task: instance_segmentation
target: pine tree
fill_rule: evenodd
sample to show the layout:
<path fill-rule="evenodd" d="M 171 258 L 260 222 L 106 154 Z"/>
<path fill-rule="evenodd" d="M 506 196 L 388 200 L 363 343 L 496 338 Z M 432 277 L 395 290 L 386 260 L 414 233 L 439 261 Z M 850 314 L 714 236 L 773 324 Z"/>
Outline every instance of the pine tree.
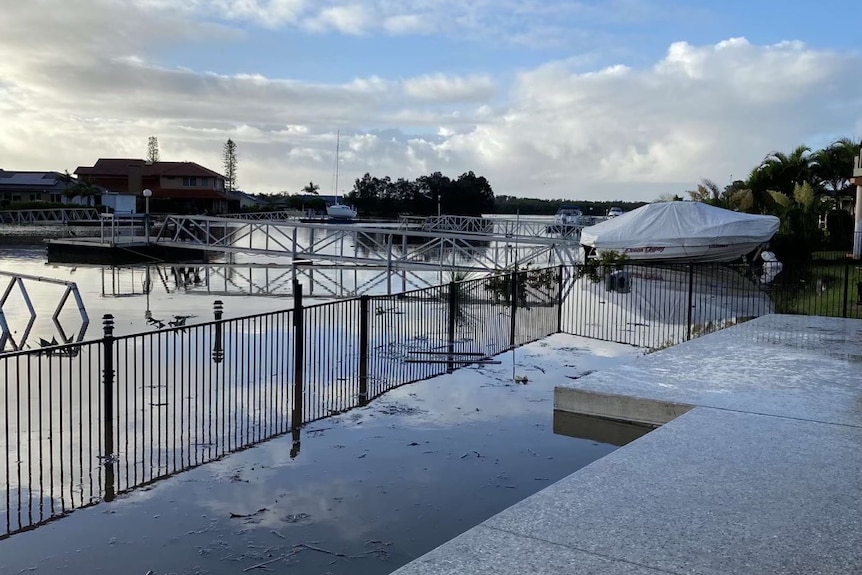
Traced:
<path fill-rule="evenodd" d="M 158 138 L 154 136 L 150 136 L 148 141 L 147 162 L 154 163 L 159 161 L 159 145 Z"/>
<path fill-rule="evenodd" d="M 223 159 L 225 182 L 225 189 L 228 191 L 232 191 L 236 189 L 237 173 L 237 155 L 236 151 L 237 147 L 235 143 L 229 138 L 224 145 L 223 154 Z"/>

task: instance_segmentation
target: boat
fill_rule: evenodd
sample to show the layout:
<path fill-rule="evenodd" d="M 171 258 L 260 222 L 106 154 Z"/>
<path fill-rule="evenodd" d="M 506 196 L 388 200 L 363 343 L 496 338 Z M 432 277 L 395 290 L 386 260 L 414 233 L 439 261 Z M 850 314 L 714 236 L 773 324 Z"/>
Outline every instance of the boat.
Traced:
<path fill-rule="evenodd" d="M 583 213 L 578 206 L 568 205 L 563 205 L 558 210 L 553 224 L 547 226 L 546 231 L 551 234 L 559 234 L 568 235 L 579 231 L 582 226 Z"/>
<path fill-rule="evenodd" d="M 335 184 L 334 191 L 336 199 L 335 203 L 327 206 L 326 211 L 328 219 L 338 221 L 348 221 L 354 219 L 357 214 L 357 210 L 351 206 L 340 203 L 338 199 L 338 185 L 340 141 L 340 131 L 338 131 L 337 136 L 335 162 Z"/>
<path fill-rule="evenodd" d="M 636 261 L 712 262 L 729 262 L 740 258 L 768 242 L 778 230 L 779 218 L 769 215 L 758 215 L 736 212 L 694 201 L 673 201 L 649 204 L 592 226 L 585 227 L 581 233 L 580 242 L 587 252 L 587 257 L 600 256 L 602 252 L 614 251 Z"/>
<path fill-rule="evenodd" d="M 329 205 L 326 209 L 328 218 L 332 220 L 351 220 L 356 217 L 357 211 L 351 206 L 336 202 L 335 204 Z"/>

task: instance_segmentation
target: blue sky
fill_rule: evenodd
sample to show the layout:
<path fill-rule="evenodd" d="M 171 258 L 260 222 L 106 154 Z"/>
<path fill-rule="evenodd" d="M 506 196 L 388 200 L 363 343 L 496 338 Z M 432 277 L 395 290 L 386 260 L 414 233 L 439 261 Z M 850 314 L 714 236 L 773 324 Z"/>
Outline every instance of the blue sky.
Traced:
<path fill-rule="evenodd" d="M 789 150 L 801 143 L 819 147 L 840 136 L 862 137 L 862 32 L 862 9 L 857 1 L 825 2 L 620 0 L 601 1 L 541 0 L 186 0 L 33 0 L 7 5 L 0 27 L 0 168 L 71 170 L 102 157 L 143 157 L 149 135 L 159 136 L 163 159 L 196 161 L 219 171 L 223 141 L 234 138 L 240 150 L 239 186 L 251 192 L 297 191 L 311 179 L 330 191 L 336 132 L 341 132 L 340 182 L 350 183 L 363 174 L 413 178 L 438 170 L 454 178 L 469 169 L 488 177 L 497 194 L 575 199 L 649 199 L 694 188 L 702 176 L 722 182 L 732 175 L 741 176 L 773 149 Z"/>

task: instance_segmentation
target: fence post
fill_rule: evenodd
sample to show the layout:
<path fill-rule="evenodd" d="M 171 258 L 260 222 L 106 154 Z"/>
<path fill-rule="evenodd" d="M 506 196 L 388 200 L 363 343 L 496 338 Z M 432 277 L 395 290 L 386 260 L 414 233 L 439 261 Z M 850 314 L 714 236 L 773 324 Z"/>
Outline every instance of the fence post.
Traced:
<path fill-rule="evenodd" d="M 848 315 L 848 308 L 849 286 L 849 280 L 850 262 L 845 259 L 844 279 L 843 290 L 843 304 L 842 317 L 847 319 Z"/>
<path fill-rule="evenodd" d="M 370 299 L 368 295 L 361 295 L 360 300 L 359 349 L 359 405 L 364 406 L 368 404 L 368 369 L 369 325 L 368 316 Z"/>
<path fill-rule="evenodd" d="M 458 302 L 458 290 L 456 282 L 453 281 L 449 283 L 448 294 L 448 337 L 447 372 L 452 373 L 455 367 L 454 360 L 454 348 Z"/>
<path fill-rule="evenodd" d="M 293 288 L 294 301 L 293 310 L 294 338 L 294 378 L 292 424 L 292 429 L 299 429 L 303 422 L 303 402 L 304 394 L 303 390 L 304 378 L 304 326 L 302 294 L 302 285 L 294 279 Z"/>
<path fill-rule="evenodd" d="M 686 339 L 687 341 L 691 339 L 692 331 L 693 287 L 694 273 L 694 263 L 688 263 L 689 270 L 688 277 L 688 299 L 687 322 L 687 334 Z"/>
<path fill-rule="evenodd" d="M 115 375 L 114 366 L 114 318 L 112 314 L 104 314 L 103 319 L 103 337 L 102 341 L 103 351 L 103 400 L 104 404 L 103 437 L 104 444 L 103 463 L 105 470 L 105 501 L 112 501 L 115 497 L 114 442 L 114 379 Z"/>
<path fill-rule="evenodd" d="M 516 344 L 516 318 L 518 295 L 518 271 L 512 271 L 510 278 L 511 312 L 510 337 L 510 347 L 514 347 Z"/>
<path fill-rule="evenodd" d="M 215 363 L 221 363 L 224 358 L 223 331 L 223 326 L 220 320 L 223 318 L 223 302 L 220 300 L 215 300 L 213 306 L 213 311 L 214 319 L 217 323 L 215 325 L 215 338 L 214 347 L 212 351 L 212 361 Z"/>
<path fill-rule="evenodd" d="M 564 330 L 562 328 L 563 318 L 563 290 L 564 284 L 563 280 L 564 276 L 564 267 L 562 263 L 558 267 L 557 283 L 558 291 L 558 307 L 557 328 L 556 333 L 560 333 Z"/>

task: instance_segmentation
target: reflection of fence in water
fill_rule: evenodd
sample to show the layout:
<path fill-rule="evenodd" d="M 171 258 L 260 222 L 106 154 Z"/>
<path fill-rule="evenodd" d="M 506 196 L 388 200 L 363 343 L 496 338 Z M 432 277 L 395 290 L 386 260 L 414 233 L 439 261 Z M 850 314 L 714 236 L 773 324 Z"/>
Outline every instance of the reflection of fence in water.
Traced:
<path fill-rule="evenodd" d="M 489 354 L 557 331 L 557 290 L 530 293 L 536 307 L 517 316 L 525 321 L 534 312 L 547 316 L 536 326 L 513 329 L 511 304 L 489 292 L 483 279 L 388 296 L 370 296 L 304 307 L 300 285 L 294 288 L 294 309 L 227 320 L 222 319 L 221 302 L 216 302 L 214 321 L 115 338 L 112 317 L 105 316 L 104 337 L 99 341 L 0 355 L 5 426 L 0 447 L 5 453 L 0 474 L 5 482 L 0 517 L 6 525 L 5 536 L 40 524 L 66 512 L 212 460 L 315 420 L 361 405 L 389 389 L 459 367 L 452 354 L 448 363 L 406 363 L 409 350 L 448 350 L 454 353 L 477 348 Z"/>
<path fill-rule="evenodd" d="M 290 310 L 224 320 L 219 301 L 210 322 L 115 338 L 109 317 L 101 340 L 0 355 L 0 451 L 0 533 L 0 538 L 33 527 L 74 509 L 220 457 L 315 420 L 358 406 L 394 387 L 443 373 L 466 363 L 467 354 L 491 355 L 559 331 L 655 348 L 775 310 L 853 317 L 860 313 L 853 287 L 860 273 L 852 263 L 842 261 L 830 266 L 787 267 L 771 287 L 762 287 L 746 268 L 725 265 L 623 266 L 627 281 L 620 283 L 601 276 L 592 281 L 582 267 L 574 272 L 567 291 L 559 268 L 457 282 L 387 296 L 367 296 L 305 307 L 301 286 L 293 286 L 294 307 Z M 298 435 L 295 431 L 293 455 L 299 451 Z"/>

